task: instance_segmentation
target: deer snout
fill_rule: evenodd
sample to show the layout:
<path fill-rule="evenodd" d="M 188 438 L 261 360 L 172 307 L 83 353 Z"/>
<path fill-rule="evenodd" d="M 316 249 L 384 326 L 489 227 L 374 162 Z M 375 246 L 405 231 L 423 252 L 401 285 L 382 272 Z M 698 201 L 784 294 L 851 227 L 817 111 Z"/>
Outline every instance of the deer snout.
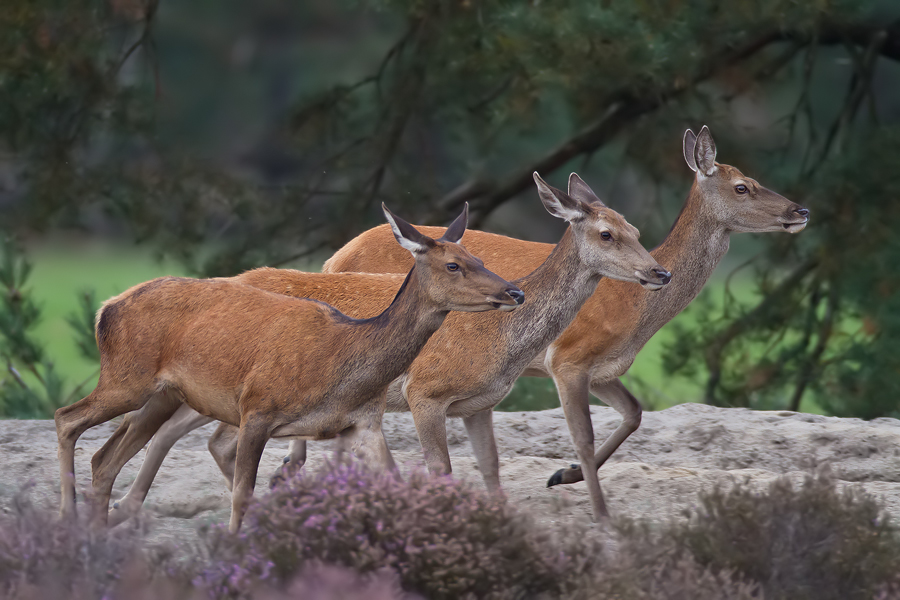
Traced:
<path fill-rule="evenodd" d="M 808 222 L 810 211 L 806 208 L 795 204 L 795 207 L 791 210 L 787 219 L 782 222 L 782 226 L 784 230 L 790 233 L 796 233 L 804 229 Z"/>
<path fill-rule="evenodd" d="M 508 290 L 507 293 L 514 301 L 516 305 L 520 305 L 524 303 L 525 297 L 524 292 L 518 289 L 514 289 L 512 290 Z"/>
<path fill-rule="evenodd" d="M 523 304 L 525 300 L 525 295 L 523 291 L 516 287 L 507 288 L 501 296 L 494 296 L 490 299 L 495 307 L 501 311 L 507 312 L 514 310 L 519 306 Z"/>
<path fill-rule="evenodd" d="M 637 272 L 636 274 L 641 285 L 647 289 L 655 291 L 666 285 L 671 281 L 672 273 L 659 266 L 645 270 L 644 273 Z"/>

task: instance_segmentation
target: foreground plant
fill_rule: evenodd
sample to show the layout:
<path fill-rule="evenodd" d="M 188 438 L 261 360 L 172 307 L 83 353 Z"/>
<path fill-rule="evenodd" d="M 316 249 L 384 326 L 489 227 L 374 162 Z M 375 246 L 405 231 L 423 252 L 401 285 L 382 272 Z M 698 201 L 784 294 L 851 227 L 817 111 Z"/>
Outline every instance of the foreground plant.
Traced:
<path fill-rule="evenodd" d="M 731 575 L 758 585 L 764 597 L 770 599 L 848 600 L 870 598 L 900 571 L 900 542 L 896 529 L 875 499 L 851 485 L 839 491 L 835 477 L 825 471 L 795 487 L 787 477 L 777 478 L 762 494 L 744 483 L 729 490 L 718 489 L 700 496 L 700 506 L 688 514 L 687 521 L 654 528 L 627 523 L 621 525 L 624 554 L 644 557 L 643 564 L 661 564 L 667 555 L 687 556 L 713 573 Z"/>
<path fill-rule="evenodd" d="M 244 531 L 233 537 L 222 528 L 213 528 L 206 538 L 215 561 L 196 581 L 208 586 L 220 593 L 240 593 L 261 582 L 270 583 L 286 582 L 312 560 L 343 566 L 363 574 L 394 573 L 405 590 L 419 593 L 430 599 L 534 597 L 561 589 L 574 558 L 555 551 L 549 535 L 509 505 L 448 476 L 435 477 L 414 472 L 406 483 L 388 474 L 373 474 L 357 464 L 339 464 L 331 468 L 285 480 L 246 512 Z"/>

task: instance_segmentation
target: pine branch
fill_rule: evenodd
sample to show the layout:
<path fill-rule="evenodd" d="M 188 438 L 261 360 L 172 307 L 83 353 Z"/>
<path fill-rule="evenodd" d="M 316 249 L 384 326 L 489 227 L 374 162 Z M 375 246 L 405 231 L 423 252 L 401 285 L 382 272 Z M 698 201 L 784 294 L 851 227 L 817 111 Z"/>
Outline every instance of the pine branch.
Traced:
<path fill-rule="evenodd" d="M 438 210 L 429 219 L 435 222 L 444 220 L 447 213 L 455 211 L 464 202 L 470 202 L 470 225 L 477 228 L 490 213 L 514 196 L 533 185 L 532 174 L 535 170 L 545 176 L 554 171 L 576 156 L 596 151 L 639 118 L 660 108 L 686 91 L 760 52 L 773 44 L 788 41 L 798 44 L 798 48 L 810 44 L 831 45 L 848 43 L 868 49 L 875 47 L 879 56 L 900 62 L 900 20 L 885 28 L 876 25 L 828 23 L 815 32 L 785 31 L 766 32 L 739 46 L 713 53 L 714 58 L 689 80 L 675 80 L 654 95 L 627 90 L 614 95 L 602 117 L 546 154 L 496 183 L 494 179 L 479 178 L 465 182 L 447 194 L 437 202 Z"/>

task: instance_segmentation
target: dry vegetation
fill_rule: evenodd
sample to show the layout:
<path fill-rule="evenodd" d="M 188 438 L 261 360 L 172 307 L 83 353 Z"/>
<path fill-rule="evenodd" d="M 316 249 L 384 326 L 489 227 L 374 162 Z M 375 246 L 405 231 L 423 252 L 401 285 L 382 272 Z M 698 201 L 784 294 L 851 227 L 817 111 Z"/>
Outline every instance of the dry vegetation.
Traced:
<path fill-rule="evenodd" d="M 32 505 L 23 491 L 10 514 L 0 518 L 0 597 L 14 599 L 75 598 L 79 599 L 222 598 L 344 600 L 565 598 L 672 599 L 842 599 L 899 597 L 900 537 L 874 499 L 854 490 L 837 491 L 831 475 L 821 474 L 796 487 L 781 478 L 760 494 L 744 486 L 702 495 L 696 510 L 672 522 L 618 522 L 609 529 L 564 523 L 550 531 L 516 509 L 451 478 L 415 474 L 405 483 L 383 474 L 372 474 L 356 464 L 339 464 L 284 481 L 251 507 L 241 532 L 234 537 L 218 526 L 206 529 L 197 548 L 143 545 L 139 527 L 92 535 L 78 524 L 61 525 L 51 511 Z"/>

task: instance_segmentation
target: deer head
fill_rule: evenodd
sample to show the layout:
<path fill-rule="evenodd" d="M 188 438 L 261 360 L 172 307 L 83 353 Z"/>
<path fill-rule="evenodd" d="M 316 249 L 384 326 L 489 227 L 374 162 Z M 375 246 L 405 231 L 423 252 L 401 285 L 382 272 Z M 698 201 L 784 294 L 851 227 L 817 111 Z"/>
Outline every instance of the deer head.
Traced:
<path fill-rule="evenodd" d="M 468 208 L 467 202 L 462 213 L 448 228 L 442 237 L 435 240 L 421 233 L 411 225 L 393 214 L 383 203 L 382 208 L 394 235 L 400 245 L 412 253 L 418 278 L 434 303 L 449 310 L 469 312 L 477 312 L 495 309 L 512 311 L 524 302 L 524 293 L 517 287 L 485 268 L 482 261 L 468 252 L 459 242 L 465 232 L 467 224 Z"/>
<path fill-rule="evenodd" d="M 715 163 L 716 145 L 707 127 L 703 127 L 697 136 L 689 129 L 685 132 L 683 143 L 684 158 L 691 169 L 696 172 L 696 184 L 704 200 L 704 209 L 711 212 L 713 218 L 729 231 L 748 232 L 763 232 L 780 231 L 796 233 L 804 229 L 808 221 L 809 210 L 760 185 L 757 181 L 744 175 L 736 167 Z"/>
<path fill-rule="evenodd" d="M 534 176 L 542 203 L 551 214 L 568 222 L 572 229 L 581 260 L 601 275 L 615 279 L 639 283 L 647 289 L 657 290 L 670 281 L 671 274 L 659 265 L 639 242 L 639 231 L 616 212 L 606 207 L 581 178 L 573 172 L 569 180 L 569 194 L 545 183 L 535 171 Z"/>

